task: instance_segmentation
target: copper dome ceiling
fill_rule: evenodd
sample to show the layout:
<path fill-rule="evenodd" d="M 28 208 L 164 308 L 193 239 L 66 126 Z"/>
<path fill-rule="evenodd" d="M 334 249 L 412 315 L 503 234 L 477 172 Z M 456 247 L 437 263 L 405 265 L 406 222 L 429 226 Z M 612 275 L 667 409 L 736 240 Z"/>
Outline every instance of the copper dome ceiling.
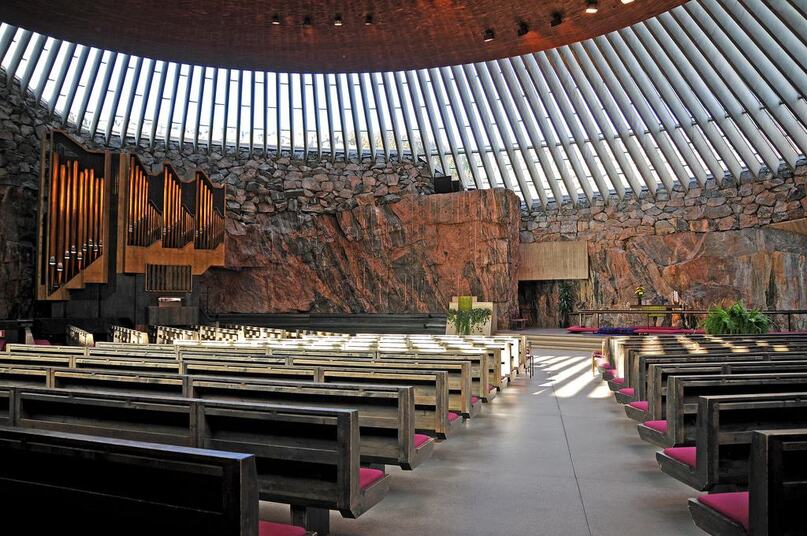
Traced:
<path fill-rule="evenodd" d="M 636 0 L 624 5 L 621 0 L 597 0 L 597 14 L 586 14 L 587 0 L 270 0 L 96 0 L 91 2 L 74 0 L 3 0 L 0 4 L 0 20 L 68 41 L 153 58 L 199 65 L 290 72 L 314 72 L 387 71 L 453 65 L 507 57 L 553 48 L 620 29 L 680 5 L 684 0 Z M 485 41 L 485 31 L 492 30 L 494 39 Z M 342 25 L 334 24 L 338 16 Z"/>

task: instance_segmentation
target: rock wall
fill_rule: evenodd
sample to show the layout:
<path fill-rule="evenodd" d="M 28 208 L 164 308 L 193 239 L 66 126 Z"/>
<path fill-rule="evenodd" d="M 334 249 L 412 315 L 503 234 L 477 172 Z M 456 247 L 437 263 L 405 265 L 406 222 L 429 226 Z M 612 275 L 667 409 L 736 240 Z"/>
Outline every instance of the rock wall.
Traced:
<path fill-rule="evenodd" d="M 678 292 L 682 302 L 690 307 L 707 308 L 713 304 L 741 299 L 747 304 L 762 308 L 807 309 L 807 235 L 776 228 L 787 222 L 803 220 L 807 211 L 807 166 L 801 164 L 794 172 L 783 168 L 778 174 L 763 181 L 724 182 L 721 186 L 710 181 L 705 187 L 694 187 L 687 192 L 677 189 L 670 194 L 660 191 L 657 200 L 631 198 L 606 205 L 601 203 L 522 213 L 520 238 L 522 242 L 569 240 L 587 240 L 590 267 L 588 280 L 578 282 L 580 304 L 592 308 L 623 308 L 635 301 L 634 292 L 637 285 L 645 286 L 645 303 L 671 303 L 674 291 Z M 521 305 L 527 309 L 537 307 L 538 323 L 556 326 L 556 285 L 546 284 L 535 297 L 533 289 L 521 292 L 523 296 L 531 295 L 530 301 Z M 610 317 L 611 323 L 637 323 L 637 317 L 626 318 Z M 798 325 L 803 327 L 807 322 L 802 316 Z"/>

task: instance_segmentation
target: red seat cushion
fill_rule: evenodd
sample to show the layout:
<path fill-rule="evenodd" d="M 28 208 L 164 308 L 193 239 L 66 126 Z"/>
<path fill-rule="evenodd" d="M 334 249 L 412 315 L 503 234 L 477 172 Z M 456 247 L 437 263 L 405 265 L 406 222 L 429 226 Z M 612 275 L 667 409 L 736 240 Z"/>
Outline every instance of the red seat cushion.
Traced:
<path fill-rule="evenodd" d="M 591 327 L 577 326 L 571 326 L 566 328 L 567 332 L 572 333 L 594 333 L 598 331 L 598 328 Z"/>
<path fill-rule="evenodd" d="M 460 414 L 453 412 L 449 412 L 448 415 L 448 421 L 451 422 L 458 420 L 460 418 Z"/>
<path fill-rule="evenodd" d="M 611 381 L 617 384 L 621 384 L 620 385 L 625 383 L 625 379 L 621 377 L 616 377 L 611 380 Z"/>
<path fill-rule="evenodd" d="M 694 469 L 696 465 L 696 447 L 674 447 L 670 448 L 663 449 L 664 454 L 678 461 L 687 465 L 691 468 Z"/>
<path fill-rule="evenodd" d="M 4 351 L 5 349 L 6 344 L 6 340 L 1 338 L 0 339 L 0 352 Z"/>
<path fill-rule="evenodd" d="M 489 388 L 489 392 L 494 392 L 496 390 L 496 386 L 492 385 Z"/>
<path fill-rule="evenodd" d="M 305 536 L 306 532 L 304 528 L 291 525 L 276 523 L 265 521 L 259 521 L 259 536 Z"/>
<path fill-rule="evenodd" d="M 430 437 L 428 435 L 422 434 L 415 434 L 414 437 L 414 444 L 415 448 L 417 448 L 429 441 Z"/>
<path fill-rule="evenodd" d="M 367 488 L 384 477 L 385 475 L 383 471 L 377 469 L 365 468 L 360 468 L 359 473 L 359 481 L 361 490 Z"/>
<path fill-rule="evenodd" d="M 645 421 L 643 424 L 646 426 L 663 434 L 666 434 L 668 429 L 668 420 L 652 420 L 650 421 Z"/>
<path fill-rule="evenodd" d="M 644 412 L 648 412 L 649 408 L 649 402 L 647 401 L 642 400 L 640 401 L 634 401 L 629 403 L 628 405 L 639 410 Z"/>
<path fill-rule="evenodd" d="M 747 532 L 749 529 L 749 492 L 739 492 L 717 493 L 700 496 L 697 500 L 701 503 L 718 512 L 727 518 L 743 526 Z"/>
<path fill-rule="evenodd" d="M 35 345 L 51 345 L 50 341 L 46 339 L 35 339 L 34 342 Z"/>
<path fill-rule="evenodd" d="M 595 357 L 600 357 L 603 355 L 601 350 L 596 350 L 592 352 L 592 356 Z"/>
<path fill-rule="evenodd" d="M 620 388 L 618 392 L 623 395 L 633 397 L 635 394 L 635 389 L 633 388 L 627 387 L 629 388 Z"/>
<path fill-rule="evenodd" d="M 480 397 L 472 395 L 471 398 L 471 404 L 473 405 L 477 404 L 480 400 Z"/>

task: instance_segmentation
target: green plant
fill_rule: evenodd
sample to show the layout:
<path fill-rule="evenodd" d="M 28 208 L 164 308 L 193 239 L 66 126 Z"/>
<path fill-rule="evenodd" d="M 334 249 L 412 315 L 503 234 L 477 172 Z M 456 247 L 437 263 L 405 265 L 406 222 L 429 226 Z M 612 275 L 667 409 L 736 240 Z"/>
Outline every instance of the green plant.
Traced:
<path fill-rule="evenodd" d="M 447 320 L 455 329 L 458 335 L 469 335 L 474 332 L 477 328 L 485 324 L 491 318 L 491 310 L 483 308 L 474 308 L 470 309 L 448 309 Z"/>
<path fill-rule="evenodd" d="M 563 281 L 559 284 L 558 291 L 558 310 L 560 317 L 561 327 L 566 327 L 569 323 L 569 316 L 574 310 L 576 303 L 575 287 L 570 281 Z"/>
<path fill-rule="evenodd" d="M 773 323 L 768 316 L 756 309 L 748 309 L 739 301 L 728 307 L 714 306 L 709 309 L 709 313 L 702 325 L 705 331 L 709 334 L 717 335 L 736 334 L 757 334 L 768 333 Z"/>

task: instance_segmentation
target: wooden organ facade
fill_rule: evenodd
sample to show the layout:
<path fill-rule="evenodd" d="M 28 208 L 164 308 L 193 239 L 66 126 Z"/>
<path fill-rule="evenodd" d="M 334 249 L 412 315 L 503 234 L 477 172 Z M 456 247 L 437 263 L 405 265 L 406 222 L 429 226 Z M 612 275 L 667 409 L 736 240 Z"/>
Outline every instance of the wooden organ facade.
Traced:
<path fill-rule="evenodd" d="M 182 177 L 169 163 L 164 163 L 157 173 L 151 173 L 135 153 L 87 150 L 62 131 L 50 131 L 43 138 L 41 160 L 36 298 L 41 301 L 59 302 L 71 300 L 71 291 L 83 289 L 89 284 L 108 284 L 119 275 L 141 275 L 144 280 L 142 291 L 163 295 L 187 294 L 192 291 L 192 277 L 201 275 L 211 267 L 224 265 L 225 239 L 225 188 L 216 185 L 200 170 L 191 177 Z"/>

